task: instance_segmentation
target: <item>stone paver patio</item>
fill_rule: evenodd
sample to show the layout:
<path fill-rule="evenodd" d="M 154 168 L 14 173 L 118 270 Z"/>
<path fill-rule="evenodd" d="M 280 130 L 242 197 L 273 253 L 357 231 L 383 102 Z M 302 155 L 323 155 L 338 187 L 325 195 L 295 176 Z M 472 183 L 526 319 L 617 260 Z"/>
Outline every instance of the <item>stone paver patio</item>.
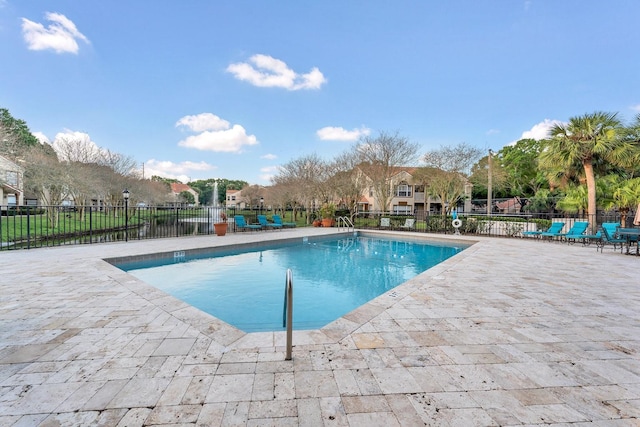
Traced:
<path fill-rule="evenodd" d="M 335 232 L 314 228 L 228 235 L 224 237 L 199 237 L 0 252 L 0 426 L 361 426 L 504 426 L 511 425 L 640 426 L 640 257 L 623 255 L 609 247 L 601 254 L 595 248 L 522 239 L 469 238 L 479 243 L 322 329 L 294 332 L 293 361 L 285 361 L 285 333 L 244 333 L 153 288 L 110 265 L 103 258 L 163 252 Z"/>

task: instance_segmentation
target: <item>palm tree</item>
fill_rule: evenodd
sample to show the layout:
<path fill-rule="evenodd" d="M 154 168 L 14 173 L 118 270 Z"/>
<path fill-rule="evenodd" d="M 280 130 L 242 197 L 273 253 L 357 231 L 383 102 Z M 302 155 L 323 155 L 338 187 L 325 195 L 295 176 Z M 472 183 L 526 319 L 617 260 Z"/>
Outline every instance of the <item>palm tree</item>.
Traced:
<path fill-rule="evenodd" d="M 620 137 L 624 128 L 616 113 L 597 112 L 570 118 L 568 124 L 556 124 L 550 130 L 549 134 L 551 138 L 548 142 L 540 157 L 541 164 L 551 169 L 555 167 L 564 168 L 567 173 L 576 172 L 576 167 L 581 167 L 586 184 L 588 197 L 587 212 L 590 220 L 595 220 L 596 210 L 596 187 L 594 165 L 603 162 L 618 166 L 626 166 L 633 160 L 635 145 Z"/>
<path fill-rule="evenodd" d="M 630 210 L 636 208 L 640 203 L 640 178 L 626 179 L 619 176 L 611 176 L 606 177 L 607 187 L 613 190 L 611 196 L 606 200 L 605 209 L 617 208 L 621 216 L 620 222 L 623 227 L 626 225 L 626 220 Z"/>

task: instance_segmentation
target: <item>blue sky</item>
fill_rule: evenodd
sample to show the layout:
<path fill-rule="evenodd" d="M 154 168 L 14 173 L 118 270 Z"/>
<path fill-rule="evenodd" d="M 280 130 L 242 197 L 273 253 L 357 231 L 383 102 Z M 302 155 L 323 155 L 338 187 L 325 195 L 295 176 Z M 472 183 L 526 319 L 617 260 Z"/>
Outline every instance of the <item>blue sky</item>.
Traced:
<path fill-rule="evenodd" d="M 267 184 L 279 165 L 313 152 L 329 159 L 349 148 L 361 135 L 396 132 L 421 146 L 421 153 L 462 142 L 484 149 L 496 150 L 523 137 L 544 137 L 550 123 L 599 110 L 618 112 L 623 120 L 631 120 L 640 110 L 640 2 L 636 0 L 583 0 L 321 1 L 213 1 L 117 0 L 100 2 L 15 0 L 0 0 L 0 106 L 26 121 L 33 133 L 53 143 L 58 138 L 77 138 L 134 158 L 150 174 L 189 180 L 212 178 L 242 179 L 254 184 Z"/>

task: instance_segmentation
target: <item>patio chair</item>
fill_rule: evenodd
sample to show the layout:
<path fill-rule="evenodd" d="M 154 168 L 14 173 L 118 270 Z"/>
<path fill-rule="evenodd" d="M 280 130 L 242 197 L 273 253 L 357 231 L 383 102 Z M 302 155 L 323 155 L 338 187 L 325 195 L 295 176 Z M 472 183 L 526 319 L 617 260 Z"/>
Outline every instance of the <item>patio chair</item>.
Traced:
<path fill-rule="evenodd" d="M 567 233 L 561 233 L 557 236 L 562 239 L 566 239 L 567 241 L 576 239 L 583 235 L 587 230 L 589 226 L 589 222 L 585 221 L 575 221 L 573 225 Z"/>
<path fill-rule="evenodd" d="M 257 215 L 257 218 L 259 223 L 263 228 L 280 229 L 283 227 L 281 224 L 271 223 L 269 223 L 266 217 L 266 215 Z"/>
<path fill-rule="evenodd" d="M 406 229 L 410 229 L 410 230 L 414 229 L 415 223 L 415 219 L 411 218 L 407 218 L 409 219 L 406 219 L 404 224 L 400 226 L 402 227 L 400 228 Z"/>
<path fill-rule="evenodd" d="M 622 238 L 617 236 L 617 230 L 620 226 L 619 223 L 603 223 L 601 227 L 602 237 L 597 249 L 599 248 L 602 253 L 605 245 L 609 244 L 613 245 L 615 251 L 617 249 L 617 245 L 620 245 L 620 250 L 622 254 L 624 244 L 627 243 L 627 238 Z"/>
<path fill-rule="evenodd" d="M 523 237 L 526 236 L 532 236 L 538 238 L 540 238 L 543 233 L 551 233 L 553 234 L 560 233 L 563 228 L 565 224 L 564 222 L 552 222 L 551 226 L 546 230 L 530 231 L 528 231 L 522 232 Z"/>
<path fill-rule="evenodd" d="M 261 230 L 262 226 L 261 225 L 247 224 L 244 216 L 242 215 L 235 215 L 234 218 L 235 224 L 237 229 L 240 230 L 246 231 L 247 230 Z"/>
<path fill-rule="evenodd" d="M 390 228 L 390 218 L 386 217 L 384 217 L 380 219 L 380 227 L 383 228 Z"/>
<path fill-rule="evenodd" d="M 562 233 L 561 230 L 549 232 L 549 231 L 541 233 L 542 238 L 546 237 L 550 240 L 553 240 L 557 238 L 561 240 L 568 235 L 574 235 L 583 234 L 586 230 L 588 226 L 588 222 L 580 221 L 576 221 L 570 229 L 566 233 Z"/>
<path fill-rule="evenodd" d="M 280 215 L 276 214 L 272 215 L 272 217 L 275 224 L 279 224 L 283 226 L 281 227 L 296 227 L 296 223 L 294 222 L 283 222 L 283 221 Z"/>
<path fill-rule="evenodd" d="M 594 241 L 599 244 L 602 238 L 602 233 L 600 229 L 594 234 L 569 235 L 565 235 L 564 237 L 567 241 L 568 244 L 572 244 L 580 240 L 584 246 L 588 246 Z"/>

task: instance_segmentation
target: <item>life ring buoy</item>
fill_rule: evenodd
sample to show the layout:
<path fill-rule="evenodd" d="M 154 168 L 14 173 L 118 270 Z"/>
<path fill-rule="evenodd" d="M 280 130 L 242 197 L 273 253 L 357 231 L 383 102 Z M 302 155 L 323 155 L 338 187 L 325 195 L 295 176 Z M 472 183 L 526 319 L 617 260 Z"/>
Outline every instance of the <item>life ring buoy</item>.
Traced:
<path fill-rule="evenodd" d="M 462 224 L 461 220 L 459 219 L 454 219 L 452 222 L 452 226 L 455 228 L 459 228 Z"/>

